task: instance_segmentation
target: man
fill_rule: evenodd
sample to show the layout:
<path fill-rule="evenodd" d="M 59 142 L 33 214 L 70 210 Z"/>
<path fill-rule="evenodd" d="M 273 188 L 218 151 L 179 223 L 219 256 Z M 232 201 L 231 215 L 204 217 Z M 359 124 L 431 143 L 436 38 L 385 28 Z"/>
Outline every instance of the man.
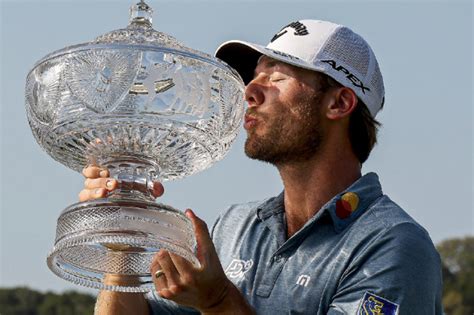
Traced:
<path fill-rule="evenodd" d="M 158 314 L 185 314 L 198 312 L 211 314 L 441 314 L 441 273 L 439 257 L 426 231 L 383 193 L 376 174 L 371 173 L 361 176 L 361 165 L 367 158 L 376 141 L 377 122 L 374 117 L 384 104 L 384 89 L 382 77 L 373 51 L 363 39 L 346 27 L 323 21 L 304 20 L 291 23 L 275 34 L 267 47 L 238 41 L 227 42 L 217 49 L 216 56 L 227 62 L 239 72 L 247 86 L 245 95 L 248 106 L 244 125 L 248 136 L 244 150 L 250 158 L 268 162 L 276 166 L 284 183 L 284 190 L 279 196 L 262 201 L 232 206 L 218 218 L 209 235 L 206 225 L 189 210 L 185 213 L 194 223 L 201 267 L 197 269 L 181 257 L 162 251 L 156 255 L 151 267 L 156 290 L 146 298 L 138 294 L 102 292 L 97 303 L 98 314 L 136 314 L 152 312 Z M 107 177 L 108 172 L 97 167 L 88 167 L 83 173 L 89 178 L 80 196 L 81 200 L 103 197 L 118 184 Z M 163 194 L 162 185 L 156 184 L 156 196 Z"/>

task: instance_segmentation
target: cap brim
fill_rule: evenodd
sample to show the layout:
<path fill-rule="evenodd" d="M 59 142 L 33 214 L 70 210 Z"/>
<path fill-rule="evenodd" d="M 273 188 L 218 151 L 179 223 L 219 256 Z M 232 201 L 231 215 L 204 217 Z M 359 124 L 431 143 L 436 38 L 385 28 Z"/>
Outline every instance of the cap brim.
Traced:
<path fill-rule="evenodd" d="M 265 54 L 265 47 L 259 45 L 240 41 L 234 40 L 223 43 L 216 51 L 215 56 L 225 62 L 239 73 L 246 85 L 253 79 L 255 67 L 256 67 L 258 60 L 262 54 Z"/>

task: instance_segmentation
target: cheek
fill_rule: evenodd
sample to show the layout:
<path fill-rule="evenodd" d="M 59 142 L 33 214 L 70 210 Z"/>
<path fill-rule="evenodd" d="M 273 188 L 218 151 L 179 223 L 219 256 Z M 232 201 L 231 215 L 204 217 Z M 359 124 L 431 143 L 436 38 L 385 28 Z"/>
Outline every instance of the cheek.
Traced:
<path fill-rule="evenodd" d="M 290 127 L 294 128 L 296 123 L 297 124 L 307 123 L 309 119 L 313 116 L 319 104 L 318 105 L 317 94 L 306 86 L 302 86 L 290 82 L 289 84 L 280 86 L 279 88 L 269 89 L 266 98 L 266 102 L 260 109 L 265 122 L 274 129 L 277 128 L 284 129 Z"/>
<path fill-rule="evenodd" d="M 287 113 L 291 118 L 293 120 L 305 120 L 314 114 L 316 104 L 313 103 L 312 100 L 304 97 L 297 97 L 293 99 L 292 99 L 290 103 L 288 104 Z"/>

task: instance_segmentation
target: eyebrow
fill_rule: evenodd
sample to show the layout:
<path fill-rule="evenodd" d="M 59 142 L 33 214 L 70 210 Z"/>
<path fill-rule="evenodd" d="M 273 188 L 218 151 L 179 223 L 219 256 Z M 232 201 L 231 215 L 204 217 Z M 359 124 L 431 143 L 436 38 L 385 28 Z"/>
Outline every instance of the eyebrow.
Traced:
<path fill-rule="evenodd" d="M 257 61 L 257 64 L 253 73 L 253 77 L 255 77 L 257 73 L 256 74 L 256 69 L 259 64 L 260 64 L 261 60 L 263 57 L 267 57 L 268 60 L 264 66 L 265 69 L 271 68 L 275 66 L 279 63 L 283 63 L 282 62 L 272 58 L 265 55 L 261 55 Z"/>

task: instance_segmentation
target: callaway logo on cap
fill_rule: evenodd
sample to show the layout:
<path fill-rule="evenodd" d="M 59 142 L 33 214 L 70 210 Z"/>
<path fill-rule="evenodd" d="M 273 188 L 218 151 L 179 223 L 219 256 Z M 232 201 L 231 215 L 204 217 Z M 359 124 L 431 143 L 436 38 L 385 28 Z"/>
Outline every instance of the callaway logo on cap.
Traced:
<path fill-rule="evenodd" d="M 373 118 L 382 107 L 384 102 L 384 88 L 383 79 L 375 55 L 366 41 L 360 36 L 347 27 L 329 22 L 316 20 L 302 20 L 293 22 L 284 27 L 273 36 L 266 47 L 251 43 L 236 40 L 226 42 L 218 48 L 215 55 L 237 70 L 246 84 L 252 80 L 254 71 L 258 60 L 262 54 L 289 64 L 323 73 L 331 77 L 344 86 L 351 88 L 356 94 L 367 106 Z"/>

